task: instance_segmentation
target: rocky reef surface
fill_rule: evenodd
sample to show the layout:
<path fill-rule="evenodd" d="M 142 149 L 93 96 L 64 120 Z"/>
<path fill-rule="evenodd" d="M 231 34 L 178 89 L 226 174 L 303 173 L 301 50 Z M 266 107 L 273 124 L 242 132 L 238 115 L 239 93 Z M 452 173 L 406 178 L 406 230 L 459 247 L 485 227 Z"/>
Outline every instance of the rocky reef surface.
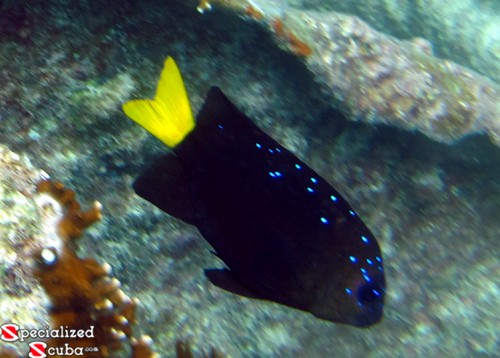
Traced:
<path fill-rule="evenodd" d="M 456 63 L 434 56 L 432 42 L 420 37 L 409 40 L 401 40 L 378 31 L 356 16 L 330 11 L 299 10 L 293 7 L 280 7 L 282 2 L 253 3 L 245 6 L 241 3 L 225 0 L 220 3 L 244 14 L 260 23 L 266 24 L 284 49 L 303 57 L 306 65 L 325 92 L 330 93 L 334 102 L 346 112 L 351 120 L 387 124 L 408 130 L 417 130 L 433 139 L 447 143 L 451 143 L 471 134 L 487 134 L 495 144 L 500 145 L 500 87 L 491 79 Z"/>
<path fill-rule="evenodd" d="M 40 211 L 33 198 L 36 191 L 36 183 L 45 175 L 42 171 L 33 167 L 27 157 L 14 153 L 4 146 L 0 144 L 0 288 L 0 323 L 20 323 L 27 329 L 45 328 L 48 324 L 49 320 L 46 308 L 48 301 L 43 290 L 37 283 L 32 271 L 34 253 L 40 246 L 40 237 L 44 236 L 40 223 Z M 0 340 L 0 351 L 5 344 Z"/>
<path fill-rule="evenodd" d="M 173 340 L 188 339 L 197 347 L 218 346 L 233 357 L 407 356 L 440 356 L 445 357 L 494 356 L 500 348 L 495 312 L 500 311 L 498 248 L 500 200 L 500 149 L 484 136 L 467 137 L 452 145 L 432 140 L 420 133 L 361 121 L 330 121 L 339 102 L 329 84 L 318 82 L 311 66 L 318 50 L 300 30 L 308 17 L 301 13 L 295 25 L 282 7 L 247 13 L 250 3 L 239 2 L 236 12 L 215 2 L 202 16 L 196 10 L 197 2 L 169 1 L 122 2 L 118 7 L 114 1 L 1 2 L 0 80 L 4 84 L 0 90 L 0 141 L 19 155 L 5 149 L 1 155 L 25 164 L 25 158 L 76 190 L 84 202 L 96 199 L 103 203 L 103 222 L 89 229 L 81 247 L 81 253 L 111 264 L 125 291 L 141 300 L 140 320 L 145 332 L 154 337 L 155 350 L 171 357 Z M 166 148 L 122 115 L 119 105 L 127 98 L 151 96 L 164 59 L 173 55 L 181 69 L 196 113 L 210 85 L 219 85 L 238 106 L 261 126 L 331 182 L 363 217 L 380 242 L 387 268 L 388 294 L 384 322 L 366 330 L 322 322 L 302 312 L 277 305 L 232 295 L 209 284 L 201 269 L 223 265 L 209 253 L 209 247 L 195 229 L 156 210 L 135 196 L 129 185 L 145 165 Z M 4 158 L 0 163 L 11 163 L 2 170 L 2 237 L 2 280 L 15 289 L 2 288 L 2 307 L 19 307 L 19 311 L 1 311 L 3 320 L 15 319 L 32 326 L 46 325 L 42 292 L 32 281 L 16 279 L 15 257 L 21 257 L 38 213 L 24 192 L 32 191 L 32 175 L 23 169 L 12 175 L 13 160 Z M 424 40 L 417 51 L 407 42 L 402 53 L 423 56 L 429 48 Z M 360 75 L 364 68 L 355 66 L 343 79 L 357 83 L 349 74 Z M 461 131 L 442 140 L 447 143 L 462 136 Z M 349 50 L 347 36 L 339 45 L 343 52 Z M 344 17 L 364 30 L 363 23 Z M 386 38 L 389 47 L 398 42 Z M 17 235 L 23 227 L 29 235 Z M 21 298 L 11 292 L 26 292 Z"/>
<path fill-rule="evenodd" d="M 438 57 L 447 59 L 470 68 L 491 78 L 498 84 L 500 80 L 500 5 L 499 1 L 477 0 L 451 1 L 431 0 L 422 1 L 404 0 L 354 0 L 346 1 L 324 0 L 291 0 L 285 2 L 298 10 L 312 10 L 333 11 L 357 16 L 379 31 L 401 38 L 410 38 L 419 37 L 424 38 L 432 43 Z"/>

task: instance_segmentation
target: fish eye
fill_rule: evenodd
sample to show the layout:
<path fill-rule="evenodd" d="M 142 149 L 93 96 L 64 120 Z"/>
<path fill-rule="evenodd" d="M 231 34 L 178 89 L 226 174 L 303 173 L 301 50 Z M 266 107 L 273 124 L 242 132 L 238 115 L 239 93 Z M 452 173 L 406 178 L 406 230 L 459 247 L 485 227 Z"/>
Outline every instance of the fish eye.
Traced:
<path fill-rule="evenodd" d="M 362 305 L 373 303 L 378 301 L 382 299 L 384 290 L 379 284 L 375 283 L 368 283 L 358 288 L 357 294 L 357 298 L 358 302 Z"/>

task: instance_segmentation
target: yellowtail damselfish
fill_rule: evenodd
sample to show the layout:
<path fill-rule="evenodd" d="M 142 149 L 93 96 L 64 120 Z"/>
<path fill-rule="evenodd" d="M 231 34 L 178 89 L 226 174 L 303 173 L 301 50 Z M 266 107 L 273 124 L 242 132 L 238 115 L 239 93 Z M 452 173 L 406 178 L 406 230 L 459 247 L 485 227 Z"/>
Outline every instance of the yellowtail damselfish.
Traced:
<path fill-rule="evenodd" d="M 219 88 L 212 87 L 195 123 L 179 70 L 171 57 L 166 59 L 154 100 L 132 100 L 123 105 L 124 113 L 174 150 L 172 154 L 166 154 L 155 161 L 133 184 L 135 192 L 167 213 L 196 226 L 228 268 L 204 270 L 206 275 L 216 286 L 241 295 L 273 301 L 309 312 L 322 319 L 359 326 L 370 326 L 382 318 L 385 290 L 385 280 L 380 249 L 373 235 L 342 196 L 318 174 L 259 128 L 232 104 Z"/>

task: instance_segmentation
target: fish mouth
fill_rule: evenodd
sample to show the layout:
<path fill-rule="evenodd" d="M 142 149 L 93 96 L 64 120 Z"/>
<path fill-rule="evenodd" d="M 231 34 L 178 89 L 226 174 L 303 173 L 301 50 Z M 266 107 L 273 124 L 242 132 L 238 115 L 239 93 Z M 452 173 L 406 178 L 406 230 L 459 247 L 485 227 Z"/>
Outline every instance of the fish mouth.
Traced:
<path fill-rule="evenodd" d="M 372 307 L 368 310 L 363 311 L 355 316 L 353 324 L 358 327 L 367 327 L 377 323 L 382 319 L 383 315 L 383 305 L 379 305 L 375 307 Z"/>
<path fill-rule="evenodd" d="M 383 275 L 377 275 L 368 283 L 366 283 L 358 288 L 357 293 L 357 299 L 358 305 L 362 310 L 354 316 L 354 325 L 361 327 L 366 327 L 374 324 L 378 322 L 382 319 L 383 313 L 385 290 L 385 280 Z"/>

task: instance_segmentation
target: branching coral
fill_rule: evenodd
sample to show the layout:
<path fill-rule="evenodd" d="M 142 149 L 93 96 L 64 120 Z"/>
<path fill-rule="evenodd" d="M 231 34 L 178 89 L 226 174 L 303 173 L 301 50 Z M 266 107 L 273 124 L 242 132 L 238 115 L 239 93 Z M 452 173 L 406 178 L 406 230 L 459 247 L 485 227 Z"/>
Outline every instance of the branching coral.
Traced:
<path fill-rule="evenodd" d="M 63 337 L 52 338 L 46 343 L 51 347 L 67 347 L 84 352 L 86 357 L 108 357 L 118 351 L 124 349 L 126 345 L 130 346 L 131 358 L 149 358 L 157 356 L 151 349 L 151 338 L 144 336 L 140 338 L 134 337 L 132 327 L 136 322 L 135 314 L 138 301 L 130 298 L 121 290 L 119 281 L 111 276 L 111 267 L 107 264 L 101 265 L 91 258 L 80 258 L 77 254 L 77 242 L 86 228 L 101 219 L 101 204 L 97 201 L 88 211 L 82 211 L 74 191 L 64 187 L 63 183 L 44 180 L 37 185 L 38 192 L 47 194 L 61 206 L 62 215 L 57 223 L 56 234 L 60 241 L 58 245 L 42 247 L 36 255 L 35 274 L 51 300 L 50 314 L 53 328 L 63 327 L 84 333 L 74 340 Z M 180 341 L 176 345 L 177 358 L 191 358 L 193 354 L 188 344 Z M 223 358 L 222 354 L 213 349 L 203 357 L 210 358 Z M 9 352 L 0 351 L 0 357 L 9 357 Z"/>
<path fill-rule="evenodd" d="M 119 282 L 111 276 L 109 264 L 101 265 L 91 258 L 80 258 L 77 253 L 80 240 L 86 228 L 101 219 L 101 205 L 97 202 L 88 210 L 82 210 L 76 199 L 75 193 L 60 183 L 47 180 L 48 174 L 32 167 L 28 159 L 11 152 L 0 144 L 0 270 L 0 324 L 3 337 L 3 324 L 13 324 L 26 332 L 47 331 L 50 325 L 54 331 L 69 330 L 83 332 L 83 337 L 59 337 L 40 336 L 36 338 L 47 341 L 31 343 L 47 344 L 47 354 L 49 348 L 74 349 L 75 354 L 81 351 L 85 357 L 125 356 L 136 358 L 153 357 L 150 337 L 135 338 L 131 328 L 136 322 L 135 313 L 138 302 L 128 297 L 120 288 Z M 6 342 L 0 337 L 0 358 L 11 358 L 25 356 L 27 345 L 20 344 L 23 340 Z M 193 357 L 188 345 L 184 345 L 179 357 Z M 205 357 L 215 357 L 213 351 Z"/>
<path fill-rule="evenodd" d="M 132 326 L 136 321 L 135 316 L 137 301 L 130 298 L 121 290 L 119 281 L 111 276 L 111 268 L 108 264 L 101 265 L 91 258 L 79 258 L 76 252 L 78 239 L 86 228 L 101 218 L 101 206 L 97 201 L 89 211 L 83 211 L 75 198 L 75 193 L 60 183 L 44 180 L 38 184 L 39 192 L 48 194 L 60 204 L 64 214 L 57 224 L 57 232 L 61 242 L 61 247 L 42 247 L 38 253 L 35 274 L 51 300 L 50 313 L 53 327 L 69 327 L 75 330 L 82 330 L 89 333 L 75 339 L 59 338 L 51 338 L 47 345 L 57 347 L 68 346 L 85 352 L 86 356 L 99 357 L 108 357 L 114 352 L 123 349 L 125 344 L 131 345 L 132 357 L 137 358 L 152 357 L 156 355 L 151 351 L 149 338 L 143 337 L 138 339 L 133 337 Z"/>

